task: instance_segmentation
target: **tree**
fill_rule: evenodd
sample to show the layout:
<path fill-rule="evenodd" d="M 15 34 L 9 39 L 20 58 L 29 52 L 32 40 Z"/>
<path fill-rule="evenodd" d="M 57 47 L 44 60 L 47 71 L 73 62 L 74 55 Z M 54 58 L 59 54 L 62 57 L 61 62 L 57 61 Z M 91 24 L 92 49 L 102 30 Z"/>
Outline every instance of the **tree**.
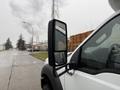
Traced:
<path fill-rule="evenodd" d="M 8 38 L 5 44 L 5 50 L 7 50 L 11 48 L 13 48 L 12 44 L 10 40 L 10 38 Z"/>
<path fill-rule="evenodd" d="M 21 34 L 18 40 L 17 44 L 17 48 L 20 50 L 25 50 L 26 48 L 25 44 L 25 40 L 23 40 L 22 34 Z"/>

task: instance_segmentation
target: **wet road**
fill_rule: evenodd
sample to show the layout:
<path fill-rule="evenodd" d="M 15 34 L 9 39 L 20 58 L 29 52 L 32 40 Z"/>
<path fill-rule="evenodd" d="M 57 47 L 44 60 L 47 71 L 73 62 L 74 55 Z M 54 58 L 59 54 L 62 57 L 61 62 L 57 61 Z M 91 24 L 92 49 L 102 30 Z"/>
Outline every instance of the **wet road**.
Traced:
<path fill-rule="evenodd" d="M 12 50 L 8 51 L 0 52 L 0 90 L 41 90 L 40 83 L 40 75 L 41 69 L 43 65 L 43 62 L 34 58 L 31 56 L 30 56 L 28 52 L 22 52 L 14 50 Z"/>

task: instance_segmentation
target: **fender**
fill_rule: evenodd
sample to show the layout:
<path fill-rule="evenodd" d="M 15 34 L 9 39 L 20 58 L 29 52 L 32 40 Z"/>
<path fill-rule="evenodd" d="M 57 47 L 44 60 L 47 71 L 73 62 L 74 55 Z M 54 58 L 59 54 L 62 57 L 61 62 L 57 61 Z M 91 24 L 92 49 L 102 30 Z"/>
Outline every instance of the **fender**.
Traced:
<path fill-rule="evenodd" d="M 47 78 L 48 79 L 50 83 L 52 88 L 54 89 L 52 90 L 63 90 L 62 84 L 61 83 L 59 77 L 55 77 L 53 73 L 53 69 L 50 65 L 46 64 L 43 68 L 41 72 L 42 79 L 41 80 L 41 86 L 44 87 L 42 86 L 46 83 L 44 83 L 44 79 Z"/>

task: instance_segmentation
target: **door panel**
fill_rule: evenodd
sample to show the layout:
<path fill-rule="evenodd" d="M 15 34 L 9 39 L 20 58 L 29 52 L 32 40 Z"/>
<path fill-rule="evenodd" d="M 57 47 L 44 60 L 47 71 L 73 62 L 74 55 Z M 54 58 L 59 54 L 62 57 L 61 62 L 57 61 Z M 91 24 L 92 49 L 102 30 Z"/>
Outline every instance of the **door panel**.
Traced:
<path fill-rule="evenodd" d="M 62 83 L 63 90 L 65 90 L 65 75 L 66 74 L 62 75 L 58 78 L 60 78 L 61 85 Z M 64 69 L 66 68 L 63 68 L 57 71 L 58 74 L 66 70 Z"/>
<path fill-rule="evenodd" d="M 63 90 L 65 90 L 65 75 L 61 75 L 63 76 L 60 76 L 60 80 L 63 88 Z"/>
<path fill-rule="evenodd" d="M 96 75 L 92 75 L 84 73 L 85 72 L 76 71 L 74 75 L 72 76 L 71 76 L 68 74 L 65 75 L 65 86 L 66 90 L 120 90 L 120 81 L 119 83 L 120 79 L 120 75 L 109 73 L 104 73 Z"/>

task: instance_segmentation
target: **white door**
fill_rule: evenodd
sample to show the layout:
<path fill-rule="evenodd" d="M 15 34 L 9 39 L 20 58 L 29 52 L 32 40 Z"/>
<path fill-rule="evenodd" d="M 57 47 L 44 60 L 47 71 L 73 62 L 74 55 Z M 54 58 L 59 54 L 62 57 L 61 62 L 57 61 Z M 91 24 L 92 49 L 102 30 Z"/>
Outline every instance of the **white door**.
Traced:
<path fill-rule="evenodd" d="M 65 90 L 120 90 L 120 81 L 119 83 L 120 79 L 120 75 L 109 73 L 104 73 L 96 75 L 92 75 L 78 71 L 77 70 L 73 76 L 71 76 L 68 74 L 66 74 L 66 79 L 64 80 L 66 80 L 65 84 L 66 82 L 65 87 L 66 85 Z"/>
<path fill-rule="evenodd" d="M 73 75 L 71 77 L 70 75 L 66 73 L 65 78 L 65 90 L 120 90 L 120 16 L 117 16 L 110 20 L 104 25 L 88 40 L 74 53 L 71 59 L 71 62 L 77 63 L 76 69 L 77 69 Z"/>

